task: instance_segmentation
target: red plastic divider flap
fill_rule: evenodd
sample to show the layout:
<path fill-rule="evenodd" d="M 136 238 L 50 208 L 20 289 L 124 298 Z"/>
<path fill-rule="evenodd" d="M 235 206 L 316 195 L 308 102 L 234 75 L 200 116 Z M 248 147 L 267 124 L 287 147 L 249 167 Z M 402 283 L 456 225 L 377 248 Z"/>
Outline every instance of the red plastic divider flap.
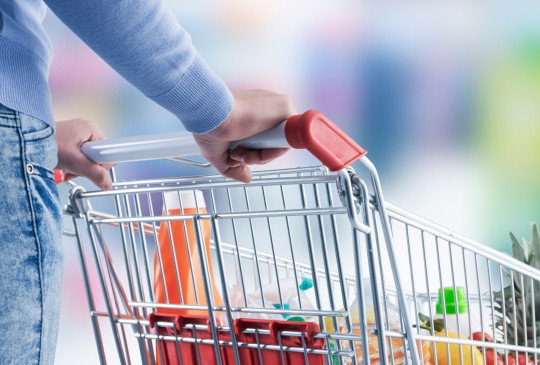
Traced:
<path fill-rule="evenodd" d="M 255 319 L 236 319 L 234 325 L 235 333 L 238 340 L 243 342 L 252 343 L 258 343 L 262 346 L 269 345 L 289 347 L 311 349 L 322 349 L 325 343 L 325 339 L 313 338 L 314 334 L 319 332 L 320 328 L 316 323 L 308 322 L 282 321 Z M 282 355 L 279 351 L 261 348 L 261 350 L 251 349 L 241 354 L 242 364 L 250 365 L 262 363 L 267 364 L 281 364 L 284 360 L 285 365 L 291 365 L 306 364 L 304 352 L 299 352 L 285 351 Z M 325 356 L 321 354 L 317 354 L 309 353 L 307 356 L 309 365 L 323 365 L 325 362 Z M 248 329 L 263 330 L 270 332 L 263 334 L 247 334 L 243 332 Z M 302 343 L 302 336 L 291 336 L 287 334 L 283 335 L 282 332 L 301 332 L 306 334 Z"/>
<path fill-rule="evenodd" d="M 149 325 L 151 329 L 155 330 L 161 334 L 165 328 L 169 328 L 169 327 L 165 327 L 157 326 L 157 322 L 169 322 L 173 324 L 176 322 L 176 315 L 172 315 L 157 313 L 159 312 L 155 312 L 150 314 L 148 318 L 149 322 Z M 172 331 L 172 326 L 171 328 Z"/>
<path fill-rule="evenodd" d="M 318 348 L 323 348 L 325 341 L 321 338 L 313 338 L 313 334 L 320 332 L 320 328 L 318 324 L 311 322 L 282 321 L 276 320 L 250 319 L 236 319 L 234 325 L 235 333 L 238 338 L 242 338 L 255 335 L 249 335 L 242 333 L 247 329 L 251 329 L 268 330 L 270 333 L 267 338 L 260 337 L 259 339 L 261 343 L 272 344 L 278 344 L 277 338 L 280 332 L 301 332 L 306 334 L 305 339 L 305 343 L 307 347 Z M 290 336 L 282 336 L 282 344 L 285 346 L 290 346 L 299 347 L 303 346 L 302 341 L 300 336 Z"/>
<path fill-rule="evenodd" d="M 313 322 L 276 321 L 270 324 L 270 331 L 272 336 L 277 339 L 280 332 L 300 332 L 306 334 L 304 342 L 303 344 L 302 341 L 301 336 L 282 336 L 282 344 L 285 346 L 291 346 L 300 347 L 304 346 L 312 348 L 323 348 L 325 340 L 321 338 L 313 338 L 313 334 L 320 332 L 320 328 L 319 325 Z"/>
<path fill-rule="evenodd" d="M 207 340 L 212 339 L 212 335 L 209 324 L 209 319 L 207 316 L 185 315 L 172 315 L 155 312 L 150 314 L 149 319 L 150 326 L 158 335 L 177 336 L 185 338 L 196 338 L 200 340 Z M 157 352 L 156 357 L 158 365 L 167 365 L 196 364 L 200 361 L 207 365 L 213 365 L 217 363 L 214 347 L 216 345 L 209 344 L 186 342 L 160 341 L 160 349 L 156 349 Z M 155 325 L 158 322 L 172 322 L 175 327 L 164 327 Z M 183 328 L 187 325 L 198 325 L 209 326 L 205 329 L 189 328 Z"/>

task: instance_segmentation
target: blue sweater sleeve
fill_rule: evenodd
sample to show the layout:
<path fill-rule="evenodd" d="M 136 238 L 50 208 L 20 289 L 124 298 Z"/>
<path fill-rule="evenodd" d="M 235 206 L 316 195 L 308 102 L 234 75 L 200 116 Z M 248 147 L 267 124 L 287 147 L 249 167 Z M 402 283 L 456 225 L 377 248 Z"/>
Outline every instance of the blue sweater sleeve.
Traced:
<path fill-rule="evenodd" d="M 232 95 L 224 83 L 207 65 L 193 46 L 190 35 L 182 28 L 172 13 L 161 0 L 45 0 L 52 11 L 75 33 L 99 55 L 127 80 L 150 98 L 176 115 L 188 130 L 194 133 L 205 133 L 219 126 L 231 111 L 233 102 Z"/>

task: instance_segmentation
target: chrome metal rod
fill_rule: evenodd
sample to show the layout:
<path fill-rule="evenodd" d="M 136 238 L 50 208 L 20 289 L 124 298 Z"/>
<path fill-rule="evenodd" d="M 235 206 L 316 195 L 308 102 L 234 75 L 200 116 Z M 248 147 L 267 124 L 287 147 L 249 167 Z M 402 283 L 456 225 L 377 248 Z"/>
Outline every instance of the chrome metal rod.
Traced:
<path fill-rule="evenodd" d="M 89 142 L 82 145 L 81 150 L 88 158 L 97 163 L 134 161 L 180 157 L 187 157 L 200 155 L 198 147 L 191 133 L 187 132 L 176 132 L 149 136 L 149 135 L 114 139 L 107 139 L 99 141 Z"/>
<path fill-rule="evenodd" d="M 226 187 L 242 187 L 246 185 L 241 182 L 233 180 L 220 180 L 216 181 L 211 181 L 201 182 L 196 184 L 192 183 L 183 185 L 165 186 L 158 184 L 160 186 L 138 187 L 123 189 L 116 189 L 104 191 L 93 191 L 81 193 L 81 198 L 101 197 L 105 196 L 124 195 L 140 193 L 147 193 L 189 190 L 196 188 L 200 190 L 213 188 Z M 316 176 L 289 177 L 273 178 L 255 179 L 248 185 L 251 187 L 282 184 L 280 185 L 312 184 L 315 183 L 321 183 L 335 181 L 335 175 L 318 175 Z"/>
<path fill-rule="evenodd" d="M 414 335 L 412 322 L 408 312 L 406 298 L 401 281 L 401 275 L 395 258 L 393 240 L 391 229 L 383 195 L 380 180 L 376 168 L 366 156 L 363 156 L 360 160 L 368 170 L 370 172 L 377 202 L 384 236 L 386 243 L 390 263 L 397 291 L 400 310 L 402 314 L 403 326 L 406 332 L 407 342 L 409 346 L 413 364 L 416 365 L 420 365 L 419 354 Z"/>

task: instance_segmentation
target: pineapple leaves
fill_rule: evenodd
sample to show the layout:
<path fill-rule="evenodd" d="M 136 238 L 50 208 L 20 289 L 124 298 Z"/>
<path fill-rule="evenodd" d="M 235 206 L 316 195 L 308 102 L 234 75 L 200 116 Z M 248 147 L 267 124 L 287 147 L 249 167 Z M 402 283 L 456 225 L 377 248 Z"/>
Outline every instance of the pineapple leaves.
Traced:
<path fill-rule="evenodd" d="M 529 264 L 535 268 L 540 269 L 540 236 L 537 225 L 536 223 L 531 223 L 531 237 L 530 244 L 531 254 L 533 258 Z"/>
<path fill-rule="evenodd" d="M 515 236 L 511 231 L 510 234 L 510 238 L 512 242 L 512 256 L 516 259 L 521 262 L 527 263 L 523 246 L 521 245 Z"/>
<path fill-rule="evenodd" d="M 505 278 L 509 281 L 506 285 L 501 282 L 501 290 L 493 293 L 495 326 L 495 330 L 502 332 L 506 342 L 514 344 L 540 347 L 540 308 L 540 283 L 531 279 L 527 276 L 512 270 L 505 270 Z M 535 269 L 540 270 L 540 235 L 536 224 L 531 222 L 531 236 L 530 241 L 523 239 L 521 244 L 513 233 L 509 234 L 512 246 L 512 255 L 515 259 L 528 265 Z M 534 326 L 532 318 L 537 318 Z"/>
<path fill-rule="evenodd" d="M 439 333 L 445 329 L 445 324 L 444 319 L 433 319 L 426 315 L 422 313 L 419 313 L 418 316 L 420 320 L 420 325 L 419 323 L 418 327 L 429 331 L 433 334 Z"/>
<path fill-rule="evenodd" d="M 515 236 L 511 231 L 510 233 L 510 238 L 512 242 L 512 256 L 521 262 L 528 264 L 528 252 L 525 252 L 525 248 L 528 251 L 528 243 L 524 242 L 524 246 L 521 245 Z M 519 276 L 514 274 L 514 282 L 515 288 L 518 292 L 522 293 Z"/>

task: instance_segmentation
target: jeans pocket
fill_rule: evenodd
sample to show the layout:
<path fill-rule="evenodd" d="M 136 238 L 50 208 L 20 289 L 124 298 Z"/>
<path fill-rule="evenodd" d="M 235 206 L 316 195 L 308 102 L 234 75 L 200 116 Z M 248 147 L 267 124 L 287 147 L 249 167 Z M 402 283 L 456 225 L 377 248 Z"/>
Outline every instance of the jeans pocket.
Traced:
<path fill-rule="evenodd" d="M 47 124 L 46 123 L 36 119 L 31 125 L 25 125 L 22 129 L 23 138 L 25 143 L 32 142 L 36 142 L 50 137 L 54 135 L 54 131 L 53 131 L 52 127 Z"/>
<path fill-rule="evenodd" d="M 25 146 L 26 162 L 26 171 L 29 175 L 40 176 L 44 178 L 53 179 L 54 175 L 53 170 L 57 164 L 57 146 L 55 141 L 53 128 L 41 120 L 20 113 L 21 123 L 21 130 Z"/>

